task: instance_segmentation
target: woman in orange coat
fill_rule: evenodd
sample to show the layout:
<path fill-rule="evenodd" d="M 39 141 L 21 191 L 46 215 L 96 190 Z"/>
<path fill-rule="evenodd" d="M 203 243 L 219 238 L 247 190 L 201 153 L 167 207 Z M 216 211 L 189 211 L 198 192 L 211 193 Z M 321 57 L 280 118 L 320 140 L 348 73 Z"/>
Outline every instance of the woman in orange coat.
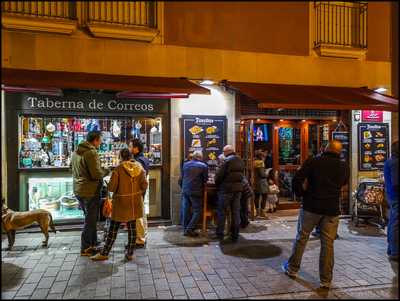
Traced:
<path fill-rule="evenodd" d="M 121 223 L 127 221 L 128 231 L 128 247 L 126 251 L 125 257 L 128 261 L 132 259 L 136 236 L 136 224 L 135 220 L 143 217 L 143 208 L 144 204 L 143 197 L 143 192 L 147 189 L 148 183 L 146 179 L 145 172 L 140 163 L 131 160 L 131 155 L 128 148 L 120 150 L 120 159 L 121 163 L 114 169 L 108 186 L 108 190 L 113 193 L 112 209 L 111 220 L 105 245 L 99 253 L 91 257 L 92 260 L 107 260 L 110 251 L 115 240 Z"/>

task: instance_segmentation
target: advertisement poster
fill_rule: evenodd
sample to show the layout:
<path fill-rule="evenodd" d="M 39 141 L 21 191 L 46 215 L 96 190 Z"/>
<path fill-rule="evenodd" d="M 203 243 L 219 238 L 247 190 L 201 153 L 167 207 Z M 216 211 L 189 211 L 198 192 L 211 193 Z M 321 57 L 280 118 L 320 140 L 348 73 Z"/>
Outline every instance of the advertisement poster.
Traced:
<path fill-rule="evenodd" d="M 387 123 L 359 123 L 358 126 L 359 155 L 359 170 L 361 171 L 382 170 L 385 162 L 388 156 L 388 140 L 389 128 Z"/>
<path fill-rule="evenodd" d="M 367 110 L 363 110 L 362 113 L 362 122 L 383 122 L 383 111 Z"/>
<path fill-rule="evenodd" d="M 226 144 L 226 134 L 227 120 L 226 116 L 221 116 L 185 115 L 181 117 L 183 144 L 183 158 L 188 158 L 189 154 L 197 150 L 202 151 L 204 161 L 209 167 L 209 182 L 214 184 L 214 180 L 218 156 L 223 153 L 223 148 Z"/>
<path fill-rule="evenodd" d="M 345 131 L 334 131 L 336 132 L 332 132 L 332 138 L 333 140 L 337 140 L 341 142 L 343 147 L 340 155 L 340 159 L 343 161 L 347 162 L 349 159 L 349 132 Z"/>

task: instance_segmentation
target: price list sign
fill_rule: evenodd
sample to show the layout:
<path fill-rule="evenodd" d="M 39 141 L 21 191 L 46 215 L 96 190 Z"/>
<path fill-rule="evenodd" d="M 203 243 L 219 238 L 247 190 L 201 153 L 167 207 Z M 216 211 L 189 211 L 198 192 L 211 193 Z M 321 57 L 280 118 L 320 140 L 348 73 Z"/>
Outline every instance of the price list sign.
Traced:
<path fill-rule="evenodd" d="M 209 167 L 209 182 L 213 183 L 216 169 L 218 156 L 223 153 L 223 148 L 226 144 L 226 134 L 227 120 L 226 116 L 215 116 L 193 115 L 183 115 L 181 119 L 181 126 L 183 141 L 183 157 L 188 158 L 189 154 L 197 150 L 201 151 L 203 154 L 203 160 Z"/>
<path fill-rule="evenodd" d="M 382 170 L 385 162 L 388 156 L 388 137 L 389 129 L 387 123 L 359 123 L 358 126 L 359 155 L 359 170 L 361 171 Z"/>

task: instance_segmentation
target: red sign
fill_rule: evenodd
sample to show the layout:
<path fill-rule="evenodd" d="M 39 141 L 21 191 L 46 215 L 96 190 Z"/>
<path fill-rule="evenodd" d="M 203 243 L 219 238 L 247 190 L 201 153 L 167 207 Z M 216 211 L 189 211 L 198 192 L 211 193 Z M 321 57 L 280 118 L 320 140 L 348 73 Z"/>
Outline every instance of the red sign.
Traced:
<path fill-rule="evenodd" d="M 365 122 L 383 122 L 383 111 L 365 110 L 363 110 L 362 113 L 362 121 Z"/>

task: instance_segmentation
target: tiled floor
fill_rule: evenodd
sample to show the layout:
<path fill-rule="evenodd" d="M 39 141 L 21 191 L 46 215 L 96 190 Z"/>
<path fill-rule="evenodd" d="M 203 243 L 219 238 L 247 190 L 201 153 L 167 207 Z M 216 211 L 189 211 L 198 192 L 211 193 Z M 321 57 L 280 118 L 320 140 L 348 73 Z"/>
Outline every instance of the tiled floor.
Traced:
<path fill-rule="evenodd" d="M 59 232 L 55 235 L 51 233 L 49 248 L 45 249 L 40 246 L 42 238 L 41 233 L 29 234 L 17 234 L 15 248 L 11 251 L 2 250 L 2 299 L 139 299 L 197 299 L 240 298 L 287 299 L 346 298 L 396 299 L 398 294 L 396 273 L 397 266 L 390 263 L 386 257 L 386 235 L 373 227 L 354 228 L 348 220 L 341 220 L 339 232 L 340 237 L 335 243 L 335 264 L 333 286 L 330 291 L 322 291 L 318 288 L 319 284 L 318 272 L 319 241 L 313 238 L 308 243 L 299 276 L 296 280 L 290 279 L 281 272 L 280 265 L 288 256 L 295 235 L 296 223 L 295 215 L 275 214 L 266 219 L 254 221 L 242 234 L 238 244 L 221 243 L 203 238 L 187 238 L 182 236 L 178 226 L 150 228 L 147 249 L 137 249 L 133 262 L 124 262 L 124 245 L 127 238 L 126 232 L 121 231 L 108 261 L 102 262 L 92 262 L 89 258 L 79 256 L 80 232 Z M 2 236 L 3 248 L 7 245 L 5 237 Z"/>

